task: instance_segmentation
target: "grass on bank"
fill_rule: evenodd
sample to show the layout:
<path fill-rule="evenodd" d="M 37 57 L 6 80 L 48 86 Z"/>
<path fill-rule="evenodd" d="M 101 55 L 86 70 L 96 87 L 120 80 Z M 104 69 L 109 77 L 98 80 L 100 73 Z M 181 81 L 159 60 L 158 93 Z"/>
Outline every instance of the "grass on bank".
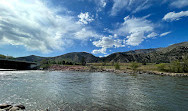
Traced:
<path fill-rule="evenodd" d="M 102 65 L 102 63 L 88 63 L 89 66 L 92 66 L 96 68 L 101 68 L 102 67 L 104 69 L 112 69 L 116 70 L 114 69 L 119 70 L 151 70 L 152 68 L 153 71 L 158 69 L 157 68 L 154 63 L 147 63 L 147 65 L 142 65 L 142 63 L 130 62 L 132 63 L 115 63 L 114 65 L 111 63 L 106 63 L 106 65 Z"/>
<path fill-rule="evenodd" d="M 80 66 L 85 67 L 91 69 L 106 69 L 121 70 L 125 70 L 142 71 L 153 71 L 164 72 L 181 73 L 188 73 L 188 56 L 185 56 L 180 60 L 173 61 L 169 63 L 139 63 L 135 62 L 125 63 L 118 63 L 112 62 L 106 63 L 108 62 L 98 63 L 86 63 L 84 58 L 81 63 L 77 63 L 65 61 L 42 61 L 41 64 L 40 68 L 47 69 L 52 65 L 56 65 L 73 66 Z"/>
<path fill-rule="evenodd" d="M 153 71 L 162 72 L 179 73 L 188 73 L 188 62 L 174 61 L 170 63 L 158 63 L 160 64 L 152 63 L 144 63 L 146 64 L 134 62 L 128 63 L 116 63 L 113 65 L 110 63 L 106 63 L 106 65 L 101 65 L 101 63 L 90 63 L 89 65 L 98 69 L 108 69 L 121 70 L 125 70 L 142 71 Z"/>
<path fill-rule="evenodd" d="M 152 63 L 146 63 L 146 65 L 144 65 L 141 63 L 131 62 L 133 63 L 118 63 L 110 64 L 112 63 L 107 63 L 104 65 L 101 64 L 103 63 L 87 63 L 87 65 L 86 66 L 78 65 L 62 65 L 65 66 L 81 66 L 86 68 L 87 69 L 103 69 L 120 70 L 141 71 L 150 71 L 163 72 L 180 73 L 188 73 L 188 72 L 183 70 L 179 64 L 180 63 L 176 63 L 171 64 L 173 63 L 162 63 L 158 64 Z M 56 64 L 45 64 L 41 65 L 41 68 L 46 69 L 49 69 L 47 68 L 53 65 L 58 65 Z M 175 64 L 176 65 L 174 65 L 172 64 Z"/>

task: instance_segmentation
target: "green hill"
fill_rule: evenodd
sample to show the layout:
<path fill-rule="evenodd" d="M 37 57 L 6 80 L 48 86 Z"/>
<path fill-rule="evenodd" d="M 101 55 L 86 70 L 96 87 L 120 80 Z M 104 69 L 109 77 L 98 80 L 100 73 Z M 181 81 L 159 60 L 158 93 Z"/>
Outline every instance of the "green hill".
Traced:
<path fill-rule="evenodd" d="M 188 42 L 181 42 L 183 43 L 174 44 L 165 48 L 161 48 L 145 49 L 135 50 L 124 52 L 119 52 L 108 55 L 110 56 L 100 58 L 93 55 L 89 53 L 85 52 L 75 52 L 69 53 L 62 55 L 54 57 L 42 57 L 33 55 L 24 57 L 19 57 L 15 59 L 19 60 L 35 62 L 39 62 L 45 59 L 47 60 L 56 61 L 67 61 L 76 63 L 80 63 L 83 57 L 84 57 L 87 63 L 106 62 L 118 62 L 125 63 L 134 61 L 139 62 L 155 63 L 159 63 L 163 62 L 164 63 L 172 61 L 177 59 L 181 59 L 183 55 L 184 55 L 188 54 Z"/>

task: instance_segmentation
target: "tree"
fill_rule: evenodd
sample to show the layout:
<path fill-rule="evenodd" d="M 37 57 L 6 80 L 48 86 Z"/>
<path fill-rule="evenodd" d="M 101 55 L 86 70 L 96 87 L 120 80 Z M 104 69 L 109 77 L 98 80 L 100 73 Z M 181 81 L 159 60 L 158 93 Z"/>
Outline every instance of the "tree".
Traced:
<path fill-rule="evenodd" d="M 186 72 L 187 74 L 188 70 L 188 55 L 187 55 L 185 56 L 184 56 L 182 61 L 183 63 L 183 67 L 182 65 L 183 69 L 183 72 Z"/>
<path fill-rule="evenodd" d="M 81 63 L 84 67 L 86 64 L 86 62 L 85 57 L 83 57 L 82 56 Z"/>
<path fill-rule="evenodd" d="M 65 61 L 62 61 L 62 64 L 65 65 Z"/>
<path fill-rule="evenodd" d="M 142 62 L 142 65 L 146 65 L 147 63 L 146 62 Z"/>
<path fill-rule="evenodd" d="M 44 60 L 40 61 L 40 64 L 48 64 L 48 61 L 46 59 L 42 59 Z"/>
<path fill-rule="evenodd" d="M 184 72 L 182 70 L 182 66 L 180 61 L 178 60 L 174 61 L 173 60 L 170 64 L 170 71 L 172 72 L 176 72 L 177 73 Z"/>
<path fill-rule="evenodd" d="M 0 58 L 6 59 L 5 58 L 7 57 L 4 55 L 0 54 Z"/>
<path fill-rule="evenodd" d="M 69 62 L 69 65 L 73 65 L 73 63 L 71 62 Z"/>
<path fill-rule="evenodd" d="M 12 56 L 8 56 L 5 58 L 10 59 L 14 59 L 14 57 Z"/>
<path fill-rule="evenodd" d="M 183 55 L 182 60 L 176 60 L 171 62 L 169 66 L 170 67 L 169 71 L 179 73 L 184 73 L 182 72 L 187 73 L 188 71 L 188 56 L 186 56 L 188 55 L 184 56 Z"/>

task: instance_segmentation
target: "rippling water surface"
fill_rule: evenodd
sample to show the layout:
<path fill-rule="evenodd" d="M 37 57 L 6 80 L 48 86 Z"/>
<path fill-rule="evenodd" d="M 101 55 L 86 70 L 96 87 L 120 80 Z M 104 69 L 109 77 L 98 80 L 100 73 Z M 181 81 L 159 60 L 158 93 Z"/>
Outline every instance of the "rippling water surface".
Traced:
<path fill-rule="evenodd" d="M 62 110 L 69 111 L 99 111 L 103 110 L 122 111 L 136 111 L 140 110 L 145 111 L 188 111 L 188 77 L 173 77 L 153 75 L 143 74 L 139 75 L 119 74 L 110 73 L 106 73 L 72 72 L 59 72 L 37 71 L 0 71 L 0 103 L 24 104 L 28 110 L 43 110 L 48 108 L 52 111 Z"/>

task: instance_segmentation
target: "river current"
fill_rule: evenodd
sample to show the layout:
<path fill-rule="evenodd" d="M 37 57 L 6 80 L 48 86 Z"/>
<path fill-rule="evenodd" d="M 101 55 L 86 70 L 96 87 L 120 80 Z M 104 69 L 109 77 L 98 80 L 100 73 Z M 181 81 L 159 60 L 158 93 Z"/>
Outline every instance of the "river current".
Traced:
<path fill-rule="evenodd" d="M 132 75 L 128 74 L 119 74 L 99 72 L 71 72 L 67 71 L 61 72 L 51 71 L 0 71 L 0 104 L 4 103 L 15 104 L 22 104 L 26 106 L 26 111 L 41 110 L 49 109 L 51 111 L 58 111 L 62 110 L 69 111 L 131 111 L 188 111 L 188 77 L 175 77 L 154 75 L 144 74 L 136 74 Z"/>

